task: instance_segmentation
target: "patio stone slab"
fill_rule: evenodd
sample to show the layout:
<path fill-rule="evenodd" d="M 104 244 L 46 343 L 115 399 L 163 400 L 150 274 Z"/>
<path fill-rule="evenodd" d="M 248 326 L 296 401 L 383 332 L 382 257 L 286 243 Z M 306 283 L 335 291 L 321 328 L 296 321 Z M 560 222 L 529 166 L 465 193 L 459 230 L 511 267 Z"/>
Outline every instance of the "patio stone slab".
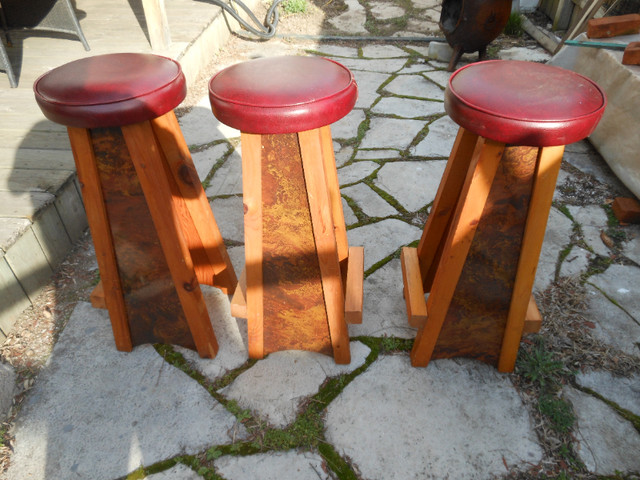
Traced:
<path fill-rule="evenodd" d="M 383 149 L 377 149 L 375 150 L 358 150 L 355 157 L 357 160 L 376 159 L 391 159 L 399 157 L 399 150 Z"/>
<path fill-rule="evenodd" d="M 430 80 L 434 82 L 444 89 L 448 84 L 449 79 L 452 73 L 442 70 L 434 70 L 429 72 L 424 73 L 423 76 L 427 77 Z"/>
<path fill-rule="evenodd" d="M 393 97 L 384 97 L 370 110 L 375 113 L 395 115 L 400 117 L 411 118 L 427 117 L 432 115 L 444 113 L 444 104 L 439 102 Z"/>
<path fill-rule="evenodd" d="M 368 33 L 365 27 L 366 17 L 366 11 L 362 5 L 356 0 L 344 0 L 348 8 L 347 11 L 329 20 L 329 23 L 336 28 L 340 30 L 354 34 Z"/>
<path fill-rule="evenodd" d="M 351 383 L 327 409 L 326 436 L 341 454 L 354 462 L 363 477 L 371 480 L 448 479 L 454 473 L 457 480 L 491 478 L 505 473 L 505 463 L 510 469 L 525 468 L 540 461 L 543 454 L 521 400 L 508 378 L 487 365 L 467 360 L 435 360 L 426 368 L 412 368 L 407 355 L 382 356 Z M 356 401 L 361 411 L 367 411 L 368 415 L 357 415 L 352 406 Z"/>
<path fill-rule="evenodd" d="M 203 478 L 190 468 L 182 464 L 178 464 L 173 467 L 169 469 L 162 472 L 145 477 L 144 478 L 148 480 L 200 480 Z"/>
<path fill-rule="evenodd" d="M 16 374 L 14 369 L 11 365 L 0 363 L 0 420 L 4 419 L 8 412 L 12 404 L 12 401 L 17 389 L 15 384 L 16 380 Z"/>
<path fill-rule="evenodd" d="M 344 185 L 354 183 L 363 179 L 375 171 L 380 166 L 376 162 L 366 161 L 358 161 L 338 169 L 338 176 L 340 185 Z"/>
<path fill-rule="evenodd" d="M 402 17 L 406 13 L 404 9 L 398 6 L 389 3 L 379 2 L 371 2 L 370 4 L 371 12 L 374 17 L 379 20 L 386 20 L 394 18 Z"/>
<path fill-rule="evenodd" d="M 591 205 L 579 207 L 570 205 L 568 209 L 575 222 L 579 224 L 581 228 L 585 242 L 593 249 L 596 254 L 607 257 L 612 253 L 610 251 L 602 241 L 601 236 L 601 232 L 607 228 L 608 218 L 603 208 L 598 205 Z"/>
<path fill-rule="evenodd" d="M 577 245 L 573 245 L 570 251 L 561 263 L 559 277 L 578 277 L 587 271 L 590 262 L 594 257 L 593 253 Z"/>
<path fill-rule="evenodd" d="M 407 57 L 410 55 L 406 51 L 393 45 L 377 45 L 364 45 L 362 48 L 362 56 L 365 58 L 392 58 Z M 375 10 L 378 4 L 374 4 L 373 10 Z"/>
<path fill-rule="evenodd" d="M 637 321 L 640 321 L 640 268 L 633 266 L 616 265 L 609 266 L 606 271 L 601 274 L 590 277 L 589 282 L 604 292 L 608 297 L 612 299 Z"/>
<path fill-rule="evenodd" d="M 347 232 L 350 245 L 360 245 L 365 247 L 365 270 L 397 251 L 401 247 L 407 245 L 421 237 L 422 232 L 419 228 L 397 219 L 388 219 L 349 230 Z"/>
<path fill-rule="evenodd" d="M 637 374 L 630 377 L 617 377 L 606 371 L 588 371 L 590 372 L 580 373 L 576 376 L 576 380 L 579 385 L 583 387 L 589 388 L 608 400 L 615 402 L 618 406 L 627 410 L 636 415 L 640 415 L 640 375 Z"/>
<path fill-rule="evenodd" d="M 443 117 L 429 124 L 429 130 L 425 138 L 416 146 L 411 149 L 411 154 L 416 156 L 433 157 L 443 157 L 448 158 L 452 149 L 455 139 L 459 129 L 458 125 L 447 116 Z"/>
<path fill-rule="evenodd" d="M 370 275 L 364 280 L 364 293 L 363 320 L 362 324 L 349 325 L 350 336 L 368 336 L 381 337 L 385 336 L 403 338 L 415 338 L 417 329 L 410 327 L 408 323 L 405 302 L 403 295 L 402 273 L 399 259 L 393 259 Z M 368 253 L 365 249 L 365 258 Z"/>
<path fill-rule="evenodd" d="M 618 415 L 613 409 L 603 402 L 591 396 L 571 387 L 565 387 L 562 395 L 571 402 L 577 418 L 576 445 L 576 451 L 579 457 L 589 471 L 599 475 L 613 475 L 619 472 L 626 473 L 640 471 L 640 457 L 637 453 L 640 449 L 640 435 L 631 424 Z"/>
<path fill-rule="evenodd" d="M 351 70 L 359 71 L 357 70 L 390 74 L 399 71 L 405 66 L 407 59 L 403 58 L 381 59 L 364 59 L 360 58 L 356 59 L 346 58 L 341 60 L 342 64 Z"/>
<path fill-rule="evenodd" d="M 244 223 L 243 204 L 242 197 L 238 196 L 215 199 L 210 203 L 219 228 L 224 239 L 232 240 L 244 243 Z"/>
<path fill-rule="evenodd" d="M 384 165 L 377 174 L 375 185 L 391 195 L 409 212 L 417 211 L 434 200 L 442 175 L 446 166 L 446 160 L 435 160 L 431 161 L 391 162 Z"/>
<path fill-rule="evenodd" d="M 416 136 L 424 128 L 424 122 L 417 120 L 407 120 L 383 118 L 376 117 L 371 119 L 370 126 L 361 143 L 359 148 L 395 148 L 405 150 L 409 146 Z"/>
<path fill-rule="evenodd" d="M 631 355 L 640 355 L 640 325 L 624 311 L 613 303 L 603 294 L 588 283 L 586 286 L 586 291 L 588 303 L 588 308 L 584 314 L 585 319 L 595 324 L 596 328 L 592 330 L 593 336 L 607 345 Z"/>
<path fill-rule="evenodd" d="M 327 473 L 324 460 L 318 453 L 308 452 L 285 451 L 239 457 L 231 456 L 223 456 L 216 460 L 214 465 L 217 472 L 227 480 L 246 480 L 251 478 L 263 480 L 332 480 L 332 476 Z"/>
<path fill-rule="evenodd" d="M 189 113 L 179 118 L 179 123 L 186 142 L 189 146 L 198 145 L 204 145 L 219 140 L 230 138 L 240 137 L 240 131 L 223 124 L 216 119 L 211 110 L 210 102 L 208 96 L 204 96 L 198 103 Z"/>
<path fill-rule="evenodd" d="M 241 330 L 237 320 L 231 316 L 230 309 L 229 297 L 220 290 L 206 285 L 201 286 L 203 294 L 219 345 L 219 351 L 215 358 L 211 359 L 201 358 L 195 351 L 177 346 L 174 347 L 193 367 L 209 380 L 214 381 L 223 376 L 230 371 L 243 365 L 248 359 L 248 353 L 245 336 Z M 240 269 L 236 273 L 240 275 Z"/>
<path fill-rule="evenodd" d="M 209 197 L 223 195 L 242 194 L 242 166 L 241 151 L 235 150 L 225 161 L 223 165 L 216 171 L 213 177 L 210 181 L 209 186 L 205 191 L 206 195 Z"/>
<path fill-rule="evenodd" d="M 328 45 L 324 44 L 322 45 L 318 45 L 314 50 L 326 56 L 333 57 L 337 57 L 358 58 L 359 54 L 357 48 L 352 47 L 348 47 L 337 45 Z M 337 59 L 335 60 L 339 62 L 341 60 Z"/>
<path fill-rule="evenodd" d="M 198 452 L 212 443 L 227 444 L 233 440 L 234 430 L 236 438 L 245 438 L 245 430 L 227 410 L 210 396 L 203 387 L 179 370 L 165 362 L 150 345 L 137 346 L 131 353 L 118 352 L 115 348 L 107 311 L 93 309 L 89 303 L 80 302 L 76 307 L 52 354 L 49 363 L 42 372 L 15 425 L 16 448 L 6 480 L 69 478 L 100 480 L 121 477 L 143 465 L 148 465 L 181 454 Z"/>
<path fill-rule="evenodd" d="M 355 108 L 369 108 L 380 95 L 377 92 L 378 88 L 389 78 L 388 74 L 374 72 L 354 71 L 353 73 L 358 86 L 358 98 L 355 105 Z"/>
<path fill-rule="evenodd" d="M 217 161 L 228 151 L 229 147 L 228 143 L 221 143 L 207 149 L 192 154 L 192 159 L 200 180 L 204 181 Z"/>
<path fill-rule="evenodd" d="M 364 111 L 359 109 L 354 109 L 345 117 L 330 126 L 333 139 L 348 139 L 357 137 L 360 123 L 365 119 Z"/>
<path fill-rule="evenodd" d="M 239 406 L 251 410 L 273 426 L 283 428 L 294 421 L 303 402 L 309 397 L 317 393 L 320 386 L 327 378 L 351 372 L 362 365 L 371 350 L 360 342 L 351 342 L 351 363 L 347 365 L 336 365 L 332 357 L 317 353 L 302 351 L 285 351 L 272 353 L 236 378 L 231 384 L 220 391 L 226 397 L 237 401 Z"/>
<path fill-rule="evenodd" d="M 638 264 L 640 264 L 640 225 L 629 225 L 624 228 L 625 232 L 627 235 L 627 240 L 623 246 L 623 254 L 628 258 Z"/>
<path fill-rule="evenodd" d="M 341 188 L 341 194 L 355 201 L 365 215 L 378 218 L 385 217 L 398 214 L 397 210 L 381 197 L 374 192 L 369 186 L 363 183 L 359 183 L 348 187 Z"/>
<path fill-rule="evenodd" d="M 570 243 L 570 238 L 572 233 L 573 223 L 569 218 L 558 210 L 552 207 L 547 222 L 547 226 L 538 264 L 534 286 L 534 290 L 540 292 L 545 290 L 555 279 L 555 274 L 560 252 Z"/>
<path fill-rule="evenodd" d="M 443 101 L 444 99 L 444 93 L 442 89 L 421 75 L 399 75 L 383 88 L 388 92 L 397 95 L 409 97 L 413 97 Z"/>

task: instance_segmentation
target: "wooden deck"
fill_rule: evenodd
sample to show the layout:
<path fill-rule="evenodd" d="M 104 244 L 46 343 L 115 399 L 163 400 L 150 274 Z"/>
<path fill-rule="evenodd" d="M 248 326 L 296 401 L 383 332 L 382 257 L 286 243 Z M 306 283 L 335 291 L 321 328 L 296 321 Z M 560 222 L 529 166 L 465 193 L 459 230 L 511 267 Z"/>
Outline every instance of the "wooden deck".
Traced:
<path fill-rule="evenodd" d="M 52 68 L 82 57 L 115 52 L 152 52 L 142 6 L 142 0 L 76 0 L 76 13 L 91 50 L 85 51 L 80 41 L 71 36 L 45 32 L 11 32 L 12 46 L 7 49 L 19 86 L 11 89 L 6 72 L 0 72 L 0 343 L 12 327 L 16 318 L 47 283 L 55 269 L 87 227 L 66 129 L 45 119 L 35 102 L 32 87 L 34 79 Z M 166 50 L 153 52 L 176 59 L 181 63 L 189 85 L 193 84 L 200 71 L 223 45 L 230 34 L 220 7 L 202 0 L 165 0 L 172 44 Z"/>

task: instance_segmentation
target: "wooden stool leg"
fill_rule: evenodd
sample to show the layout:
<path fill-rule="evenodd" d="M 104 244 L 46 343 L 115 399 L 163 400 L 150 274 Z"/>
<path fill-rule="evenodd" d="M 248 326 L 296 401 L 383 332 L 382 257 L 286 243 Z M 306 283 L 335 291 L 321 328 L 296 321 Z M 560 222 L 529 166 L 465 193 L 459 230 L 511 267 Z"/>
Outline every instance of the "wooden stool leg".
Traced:
<path fill-rule="evenodd" d="M 195 272 L 188 246 L 181 229 L 180 218 L 187 214 L 188 210 L 178 192 L 173 191 L 166 173 L 168 168 L 163 159 L 160 148 L 149 121 L 121 127 L 126 142 L 150 211 L 179 298 L 197 350 L 200 356 L 213 358 L 217 354 L 218 346 Z"/>
<path fill-rule="evenodd" d="M 428 317 L 423 327 L 419 329 L 411 354 L 412 366 L 426 366 L 430 360 L 463 267 L 480 218 L 482 214 L 496 171 L 506 145 L 486 139 L 477 142 L 472 156 L 469 170 L 460 193 L 461 199 L 456 208 L 435 276 L 432 289 L 427 304 Z"/>
<path fill-rule="evenodd" d="M 510 306 L 498 363 L 498 370 L 502 372 L 511 372 L 514 368 L 518 350 L 524 327 L 526 314 L 529 307 L 536 272 L 554 192 L 564 150 L 564 146 L 540 147 L 536 167 L 534 183 L 526 221 L 525 228 Z"/>
<path fill-rule="evenodd" d="M 322 285 L 327 313 L 329 329 L 335 362 L 339 364 L 348 364 L 350 360 L 349 339 L 348 331 L 344 316 L 344 307 L 345 303 L 342 285 L 342 275 L 338 255 L 330 194 L 325 174 L 325 165 L 317 160 L 323 159 L 323 148 L 320 130 L 312 130 L 298 133 L 300 148 L 314 235 L 322 279 Z"/>
<path fill-rule="evenodd" d="M 479 136 L 460 127 L 434 201 L 433 206 L 424 228 L 417 250 L 424 292 L 430 291 L 446 238 L 451 226 L 451 220 L 457 204 L 461 197 L 461 193 L 473 155 L 479 140 Z"/>
<path fill-rule="evenodd" d="M 246 289 L 245 293 L 248 328 L 249 357 L 259 359 L 264 357 L 263 280 L 263 230 L 262 219 L 261 140 L 261 135 L 241 133 L 242 151 L 242 167 L 245 251 L 245 269 L 243 275 L 246 279 Z M 236 290 L 242 293 L 242 285 Z"/>
<path fill-rule="evenodd" d="M 133 347 L 126 308 L 117 263 L 110 225 L 106 209 L 95 156 L 90 137 L 90 132 L 84 128 L 68 127 L 68 132 L 82 192 L 86 212 L 95 247 L 97 260 L 104 292 L 104 299 L 110 316 L 116 347 L 119 351 L 131 351 Z"/>
<path fill-rule="evenodd" d="M 237 280 L 220 232 L 184 139 L 174 112 L 170 112 L 150 122 L 170 170 L 171 176 L 185 201 L 189 215 L 181 219 L 181 225 L 189 246 L 194 263 L 194 267 L 200 283 L 216 286 L 228 294 L 234 293 Z"/>

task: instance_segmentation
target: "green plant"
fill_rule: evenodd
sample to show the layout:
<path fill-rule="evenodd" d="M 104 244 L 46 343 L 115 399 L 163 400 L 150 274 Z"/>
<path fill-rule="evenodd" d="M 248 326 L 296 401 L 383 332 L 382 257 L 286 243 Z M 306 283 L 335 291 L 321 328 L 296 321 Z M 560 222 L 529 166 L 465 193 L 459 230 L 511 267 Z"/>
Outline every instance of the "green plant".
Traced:
<path fill-rule="evenodd" d="M 571 429 L 575 421 L 575 417 L 571 405 L 562 399 L 551 395 L 545 394 L 540 397 L 538 403 L 538 408 L 541 413 L 549 418 L 552 428 L 559 433 L 566 433 Z"/>
<path fill-rule="evenodd" d="M 284 0 L 282 3 L 282 7 L 285 12 L 289 14 L 305 13 L 307 9 L 307 4 L 306 0 Z"/>
<path fill-rule="evenodd" d="M 522 349 L 517 361 L 517 370 L 528 380 L 542 388 L 556 384 L 556 378 L 561 375 L 564 369 L 564 364 L 560 361 L 554 360 L 552 353 L 546 350 L 546 346 L 540 336 L 535 343 L 530 349 Z"/>
<path fill-rule="evenodd" d="M 504 34 L 510 36 L 515 37 L 519 37 L 523 35 L 524 30 L 522 24 L 522 18 L 520 14 L 516 12 L 512 12 L 510 16 L 504 29 Z"/>

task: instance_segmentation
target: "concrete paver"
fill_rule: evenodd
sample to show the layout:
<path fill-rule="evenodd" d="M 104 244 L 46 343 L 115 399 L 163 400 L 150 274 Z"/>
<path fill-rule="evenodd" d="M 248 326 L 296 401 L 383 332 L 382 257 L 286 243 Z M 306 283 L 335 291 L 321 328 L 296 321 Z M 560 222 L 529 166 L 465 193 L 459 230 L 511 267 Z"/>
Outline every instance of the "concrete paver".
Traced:
<path fill-rule="evenodd" d="M 216 471 L 227 480 L 245 480 L 249 478 L 255 478 L 256 472 L 260 472 L 259 478 L 263 480 L 329 480 L 333 479 L 328 473 L 322 457 L 318 453 L 288 451 L 264 454 L 260 454 L 242 457 L 228 456 L 220 457 L 216 462 Z"/>

